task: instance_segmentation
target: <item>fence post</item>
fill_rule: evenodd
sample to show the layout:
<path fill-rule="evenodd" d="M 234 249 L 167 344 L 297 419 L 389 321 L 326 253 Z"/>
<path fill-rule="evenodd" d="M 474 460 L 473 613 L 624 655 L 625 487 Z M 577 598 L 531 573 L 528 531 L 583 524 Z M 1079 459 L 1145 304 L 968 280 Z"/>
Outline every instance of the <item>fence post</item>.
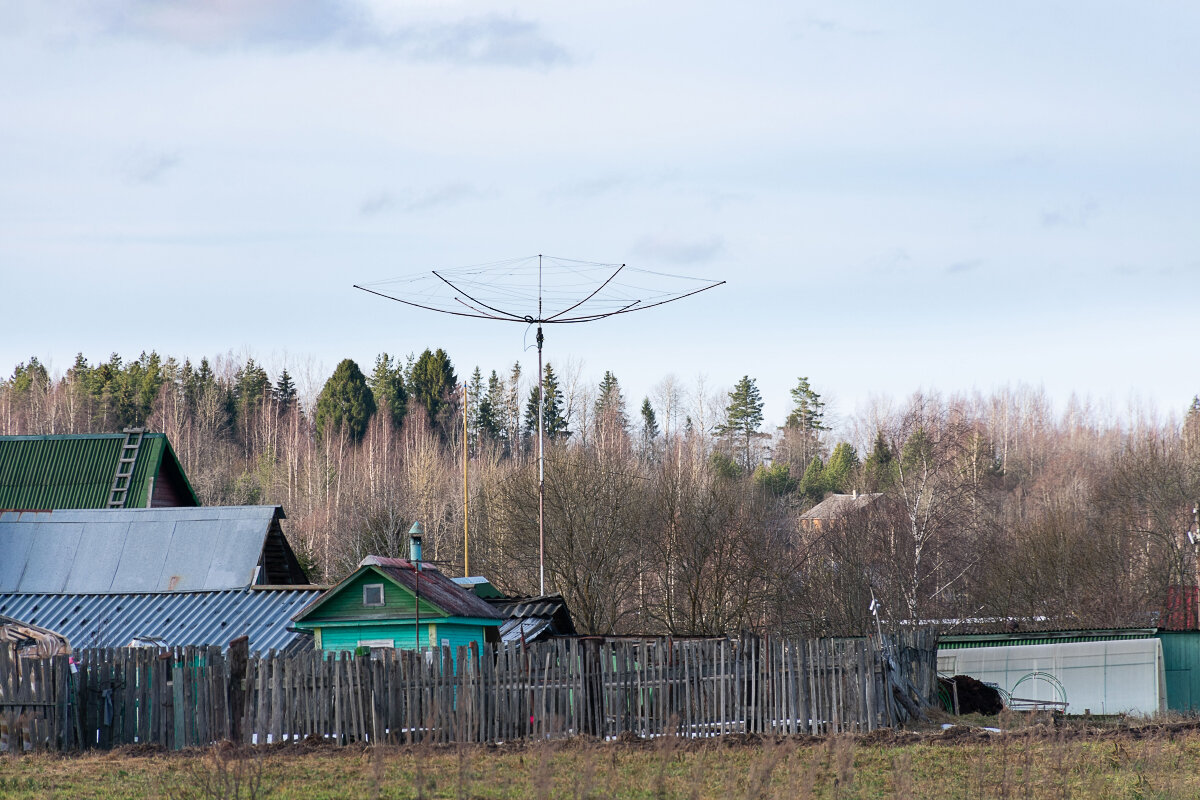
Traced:
<path fill-rule="evenodd" d="M 230 642 L 228 654 L 229 675 L 227 701 L 229 727 L 228 734 L 231 741 L 239 745 L 244 741 L 243 732 L 246 690 L 245 683 L 249 651 L 248 646 L 248 636 L 240 636 Z"/>

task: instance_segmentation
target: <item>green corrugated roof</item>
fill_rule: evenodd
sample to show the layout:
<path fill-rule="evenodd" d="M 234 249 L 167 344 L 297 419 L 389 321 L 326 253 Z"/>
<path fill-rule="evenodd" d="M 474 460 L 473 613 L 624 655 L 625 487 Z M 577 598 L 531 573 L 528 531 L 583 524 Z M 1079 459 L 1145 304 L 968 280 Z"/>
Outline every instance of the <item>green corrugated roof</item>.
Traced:
<path fill-rule="evenodd" d="M 82 435 L 30 436 L 0 436 L 0 509 L 40 510 L 107 507 L 111 486 L 126 434 L 87 434 Z M 143 438 L 123 508 L 138 508 L 147 506 L 149 491 L 165 457 L 173 461 L 193 499 L 195 495 L 165 435 L 161 433 L 146 433 Z"/>

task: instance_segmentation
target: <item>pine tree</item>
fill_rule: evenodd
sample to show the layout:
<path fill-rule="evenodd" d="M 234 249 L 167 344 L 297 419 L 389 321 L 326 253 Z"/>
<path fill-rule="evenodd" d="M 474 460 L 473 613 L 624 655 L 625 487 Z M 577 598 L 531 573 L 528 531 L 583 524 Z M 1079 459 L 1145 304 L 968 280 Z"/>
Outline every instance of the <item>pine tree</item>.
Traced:
<path fill-rule="evenodd" d="M 344 359 L 337 367 L 323 388 L 317 402 L 315 421 L 317 435 L 322 436 L 342 429 L 353 442 L 361 441 L 371 417 L 376 412 L 376 404 L 365 377 L 356 363 L 350 359 Z"/>
<path fill-rule="evenodd" d="M 543 419 L 545 436 L 551 441 L 569 437 L 570 433 L 563 411 L 561 393 L 558 387 L 557 377 L 553 371 L 551 366 L 548 362 L 544 367 L 543 384 L 544 399 L 543 408 Z M 536 437 L 539 404 L 538 389 L 535 385 L 531 390 L 526 406 L 525 419 L 525 431 L 528 438 Z"/>
<path fill-rule="evenodd" d="M 812 389 L 806 377 L 800 377 L 797 386 L 790 391 L 793 401 L 793 408 L 786 420 L 785 427 L 794 428 L 810 431 L 821 431 L 829 429 L 823 424 L 824 410 L 824 402 L 820 400 L 820 395 Z"/>
<path fill-rule="evenodd" d="M 404 369 L 398 358 L 393 360 L 387 352 L 377 355 L 374 368 L 367 382 L 372 392 L 377 408 L 385 413 L 393 428 L 398 429 L 402 427 L 407 411 L 409 395 L 403 377 Z"/>
<path fill-rule="evenodd" d="M 764 435 L 759 430 L 763 420 L 763 401 L 754 381 L 745 375 L 729 394 L 730 402 L 726 409 L 725 419 L 716 429 L 717 435 L 728 436 L 740 442 L 742 447 L 742 467 L 745 472 L 751 472 L 753 440 Z"/>

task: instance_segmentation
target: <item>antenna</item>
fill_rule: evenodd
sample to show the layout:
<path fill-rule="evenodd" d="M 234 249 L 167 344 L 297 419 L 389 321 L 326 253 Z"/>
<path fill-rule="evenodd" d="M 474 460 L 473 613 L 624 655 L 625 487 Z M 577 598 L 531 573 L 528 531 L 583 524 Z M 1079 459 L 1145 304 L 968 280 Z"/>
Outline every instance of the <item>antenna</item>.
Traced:
<path fill-rule="evenodd" d="M 545 595 L 544 466 L 544 421 L 543 326 L 553 324 L 579 324 L 658 307 L 722 285 L 726 282 L 631 268 L 624 264 L 593 262 L 539 255 L 449 269 L 436 269 L 414 275 L 358 285 L 353 287 L 409 306 L 456 316 L 537 326 L 538 378 L 539 593 Z"/>

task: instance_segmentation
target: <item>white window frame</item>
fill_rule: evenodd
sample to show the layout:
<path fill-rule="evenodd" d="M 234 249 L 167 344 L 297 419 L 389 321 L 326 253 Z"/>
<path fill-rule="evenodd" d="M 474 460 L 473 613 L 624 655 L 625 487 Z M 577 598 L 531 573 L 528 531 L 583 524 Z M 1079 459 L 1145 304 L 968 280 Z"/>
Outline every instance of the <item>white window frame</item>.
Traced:
<path fill-rule="evenodd" d="M 380 583 L 374 583 L 370 584 L 364 584 L 363 589 L 363 606 L 372 608 L 383 607 L 386 603 L 384 588 L 384 584 Z M 379 602 L 375 603 L 368 602 L 367 597 L 367 593 L 373 589 L 378 589 L 379 595 Z"/>

